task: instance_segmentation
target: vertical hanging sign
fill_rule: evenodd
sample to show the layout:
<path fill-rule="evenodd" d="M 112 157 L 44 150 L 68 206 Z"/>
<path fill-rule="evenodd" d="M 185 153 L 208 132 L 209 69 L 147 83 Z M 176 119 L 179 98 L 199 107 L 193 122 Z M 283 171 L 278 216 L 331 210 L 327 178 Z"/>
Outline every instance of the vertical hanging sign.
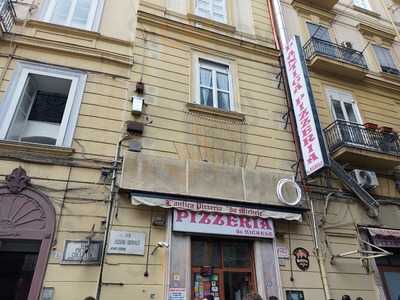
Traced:
<path fill-rule="evenodd" d="M 283 54 L 291 97 L 293 110 L 297 127 L 297 132 L 304 162 L 304 166 L 307 176 L 311 176 L 329 165 L 328 157 L 318 116 L 309 78 L 308 72 L 299 36 L 294 36 L 283 49 Z"/>

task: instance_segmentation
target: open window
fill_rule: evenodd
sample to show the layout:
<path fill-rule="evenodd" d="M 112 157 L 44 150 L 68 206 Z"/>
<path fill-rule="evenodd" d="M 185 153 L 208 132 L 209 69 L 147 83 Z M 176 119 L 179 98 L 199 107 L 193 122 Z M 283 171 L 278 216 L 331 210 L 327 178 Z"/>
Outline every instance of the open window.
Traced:
<path fill-rule="evenodd" d="M 17 68 L 0 111 L 0 138 L 8 140 L 43 144 L 61 146 L 70 146 L 82 96 L 86 76 L 79 72 L 61 69 L 52 69 L 41 65 L 25 64 L 20 63 Z"/>
<path fill-rule="evenodd" d="M 57 24 L 88 30 L 96 30 L 98 26 L 100 14 L 101 10 L 102 0 L 48 0 L 44 10 L 44 21 Z"/>

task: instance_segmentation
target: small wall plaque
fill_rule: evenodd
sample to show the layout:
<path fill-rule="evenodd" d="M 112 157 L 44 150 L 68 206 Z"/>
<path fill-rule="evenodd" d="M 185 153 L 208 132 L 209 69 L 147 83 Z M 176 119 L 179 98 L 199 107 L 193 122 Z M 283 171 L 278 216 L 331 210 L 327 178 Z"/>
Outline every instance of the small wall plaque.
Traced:
<path fill-rule="evenodd" d="M 144 232 L 118 231 L 112 230 L 110 235 L 110 239 L 108 248 L 107 253 L 112 254 L 138 255 L 145 255 L 145 239 L 146 235 Z"/>
<path fill-rule="evenodd" d="M 101 257 L 102 253 L 102 249 L 103 241 L 96 241 L 80 240 L 76 241 L 70 240 L 66 240 L 65 243 L 62 261 L 62 264 L 89 264 L 96 265 L 100 264 Z"/>

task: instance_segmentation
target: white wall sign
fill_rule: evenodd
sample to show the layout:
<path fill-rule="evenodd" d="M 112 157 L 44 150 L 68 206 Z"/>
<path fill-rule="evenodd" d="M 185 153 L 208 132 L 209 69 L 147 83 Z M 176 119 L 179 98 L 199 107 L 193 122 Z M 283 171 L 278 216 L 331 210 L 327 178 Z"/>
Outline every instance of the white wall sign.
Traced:
<path fill-rule="evenodd" d="M 287 247 L 281 246 L 277 246 L 277 254 L 278 258 L 285 258 L 285 259 L 289 258 L 290 254 L 289 253 L 289 249 Z"/>
<path fill-rule="evenodd" d="M 221 235 L 241 236 L 267 238 L 274 238 L 274 232 L 272 220 L 255 217 L 242 216 L 227 214 L 203 212 L 199 212 L 184 210 L 174 210 L 173 227 L 175 231 L 199 233 L 205 233 Z"/>
<path fill-rule="evenodd" d="M 186 289 L 184 288 L 169 288 L 168 293 L 168 300 L 186 300 Z"/>
<path fill-rule="evenodd" d="M 329 166 L 329 163 L 326 149 L 313 95 L 312 92 L 308 72 L 299 37 L 294 36 L 283 49 L 283 53 L 289 87 L 291 95 L 293 109 L 297 127 L 297 131 L 306 173 L 309 176 L 315 173 L 325 167 Z"/>
<path fill-rule="evenodd" d="M 145 239 L 146 235 L 144 232 L 118 231 L 112 230 L 110 234 L 110 238 L 107 253 L 112 254 L 117 254 L 138 255 L 144 255 L 145 251 Z"/>
<path fill-rule="evenodd" d="M 65 243 L 62 262 L 64 264 L 99 264 L 101 256 L 102 251 L 102 247 L 103 241 L 90 241 L 84 240 L 78 241 L 66 240 Z"/>

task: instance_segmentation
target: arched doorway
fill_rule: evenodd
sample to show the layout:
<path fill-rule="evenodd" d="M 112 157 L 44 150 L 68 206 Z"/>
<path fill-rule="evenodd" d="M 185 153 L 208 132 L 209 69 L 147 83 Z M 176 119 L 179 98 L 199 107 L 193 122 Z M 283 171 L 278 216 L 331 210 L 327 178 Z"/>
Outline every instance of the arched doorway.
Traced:
<path fill-rule="evenodd" d="M 49 199 L 42 193 L 33 188 L 30 184 L 30 179 L 23 168 L 16 168 L 11 174 L 6 177 L 6 184 L 0 187 L 0 263 L 2 266 L 0 269 L 0 298 L 6 300 L 37 300 L 39 297 L 53 238 L 55 226 L 55 211 L 53 206 Z"/>

